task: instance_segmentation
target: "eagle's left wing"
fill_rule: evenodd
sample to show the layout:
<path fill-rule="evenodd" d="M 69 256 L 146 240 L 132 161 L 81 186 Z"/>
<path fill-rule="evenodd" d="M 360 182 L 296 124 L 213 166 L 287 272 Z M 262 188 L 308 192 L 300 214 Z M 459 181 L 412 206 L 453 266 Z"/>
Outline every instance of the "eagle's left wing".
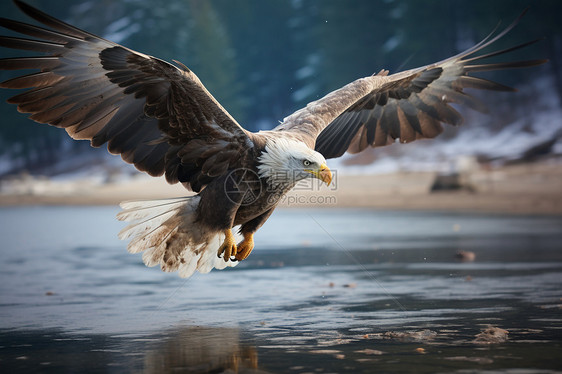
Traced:
<path fill-rule="evenodd" d="M 234 167 L 253 145 L 252 134 L 241 127 L 207 90 L 194 73 L 185 67 L 179 68 L 162 60 L 132 50 L 63 22 L 36 9 L 19 0 L 13 0 L 22 11 L 48 28 L 0 18 L 0 26 L 32 38 L 0 36 L 0 47 L 28 50 L 47 54 L 43 56 L 0 59 L 0 70 L 40 70 L 33 73 L 16 77 L 0 83 L 1 88 L 29 89 L 9 99 L 10 103 L 17 104 L 20 112 L 31 113 L 30 119 L 65 129 L 72 138 L 90 140 L 92 146 L 99 147 L 106 144 L 111 153 L 120 154 L 123 160 L 152 176 L 165 175 L 169 183 L 179 182 L 197 192 L 228 169 Z"/>
<path fill-rule="evenodd" d="M 388 76 L 388 72 L 383 70 L 379 74 L 358 80 L 333 92 L 286 118 L 277 131 L 292 131 L 327 158 L 339 157 L 346 152 L 357 153 L 369 146 L 377 147 L 394 143 L 398 139 L 402 144 L 419 139 L 435 137 L 443 131 L 442 123 L 458 125 L 462 122 L 462 117 L 449 103 L 466 105 L 475 110 L 486 111 L 485 105 L 462 90 L 470 88 L 512 92 L 512 88 L 481 78 L 470 76 L 469 73 L 532 66 L 544 63 L 546 60 L 535 60 L 481 64 L 476 61 L 510 52 L 536 42 L 525 43 L 508 49 L 475 56 L 475 53 L 492 44 L 512 29 L 522 17 L 520 17 L 503 31 L 495 36 L 493 32 L 479 44 L 455 56 L 434 64 Z"/>

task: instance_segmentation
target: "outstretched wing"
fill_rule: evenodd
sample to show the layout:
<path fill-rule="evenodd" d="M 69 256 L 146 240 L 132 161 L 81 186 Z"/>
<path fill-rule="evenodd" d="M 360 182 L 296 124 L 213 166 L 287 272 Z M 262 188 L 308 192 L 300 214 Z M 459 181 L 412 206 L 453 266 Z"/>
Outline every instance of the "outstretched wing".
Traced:
<path fill-rule="evenodd" d="M 503 54 L 526 46 L 537 41 L 522 44 L 512 48 L 481 55 L 474 55 L 479 51 L 489 46 L 510 31 L 523 15 L 502 32 L 494 36 L 495 31 L 477 45 L 455 56 L 434 64 L 388 76 L 388 71 L 382 71 L 375 76 L 359 79 L 313 103 L 289 117 L 276 129 L 300 133 L 303 138 L 315 137 L 314 148 L 328 158 L 339 157 L 346 152 L 357 153 L 370 146 L 384 146 L 398 141 L 405 143 L 419 139 L 436 137 L 443 131 L 442 122 L 455 126 L 461 124 L 463 118 L 449 103 L 461 104 L 482 112 L 486 111 L 485 105 L 473 97 L 464 92 L 464 88 L 471 88 L 501 91 L 514 91 L 509 87 L 481 78 L 471 76 L 470 73 L 501 69 L 526 67 L 541 64 L 546 60 L 536 60 L 480 64 L 479 60 Z"/>
<path fill-rule="evenodd" d="M 198 191 L 213 179 L 237 163 L 247 149 L 252 146 L 251 134 L 245 131 L 222 107 L 205 88 L 193 72 L 182 65 L 182 69 L 156 58 L 139 53 L 74 27 L 48 15 L 20 1 L 15 0 L 21 10 L 50 29 L 1 18 L 0 25 L 35 39 L 0 36 L 0 46 L 45 53 L 45 56 L 0 59 L 0 69 L 7 70 L 39 69 L 36 73 L 20 76 L 1 83 L 0 87 L 17 89 L 32 88 L 7 100 L 17 105 L 20 112 L 31 113 L 30 119 L 65 129 L 73 139 L 89 139 L 92 146 L 98 147 L 106 143 L 110 153 L 121 154 L 122 159 L 153 176 L 165 175 L 169 183 L 183 182 L 188 188 Z"/>

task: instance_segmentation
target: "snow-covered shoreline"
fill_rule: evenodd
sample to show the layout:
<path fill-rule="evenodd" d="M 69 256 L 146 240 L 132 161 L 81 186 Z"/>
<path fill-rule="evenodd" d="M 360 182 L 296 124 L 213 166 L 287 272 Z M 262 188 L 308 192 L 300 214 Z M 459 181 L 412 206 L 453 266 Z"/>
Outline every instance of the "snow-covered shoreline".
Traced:
<path fill-rule="evenodd" d="M 431 187 L 441 173 L 430 171 L 413 172 L 403 171 L 380 174 L 338 174 L 334 184 L 330 187 L 308 187 L 295 188 L 281 204 L 281 208 L 307 207 L 324 208 L 361 208 L 399 210 L 428 210 L 519 214 L 562 214 L 562 161 L 555 158 L 532 163 L 524 163 L 498 167 L 482 167 L 464 170 L 459 173 L 461 184 L 459 189 L 432 192 Z M 168 185 L 164 178 L 153 178 L 140 174 L 131 178 L 104 180 L 98 178 L 54 179 L 25 176 L 2 180 L 0 184 L 0 206 L 37 205 L 117 205 L 120 201 L 133 200 L 159 199 L 192 194 L 179 185 Z"/>

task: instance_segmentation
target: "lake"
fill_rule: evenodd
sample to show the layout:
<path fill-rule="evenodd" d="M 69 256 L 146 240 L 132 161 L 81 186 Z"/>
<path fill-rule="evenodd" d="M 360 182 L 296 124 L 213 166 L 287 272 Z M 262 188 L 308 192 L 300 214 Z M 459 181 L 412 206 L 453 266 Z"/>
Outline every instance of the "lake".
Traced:
<path fill-rule="evenodd" d="M 125 225 L 115 219 L 118 207 L 21 207 L 0 209 L 1 254 L 0 273 L 0 366 L 3 372 L 218 373 L 475 373 L 553 373 L 562 371 L 562 216 L 518 216 L 333 209 L 279 209 L 257 234 L 254 252 L 236 268 L 196 275 L 189 279 L 143 266 L 140 255 L 129 255 L 116 233 Z"/>

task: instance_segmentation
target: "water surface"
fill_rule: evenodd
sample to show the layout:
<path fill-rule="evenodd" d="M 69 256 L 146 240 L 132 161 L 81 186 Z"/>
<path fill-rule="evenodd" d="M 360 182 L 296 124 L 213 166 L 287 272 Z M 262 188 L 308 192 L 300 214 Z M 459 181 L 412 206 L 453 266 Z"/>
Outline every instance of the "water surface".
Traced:
<path fill-rule="evenodd" d="M 236 268 L 196 275 L 187 280 L 143 266 L 139 255 L 130 255 L 115 235 L 124 225 L 113 218 L 119 209 L 111 207 L 27 207 L 0 209 L 1 256 L 0 275 L 0 367 L 22 372 L 99 372 L 276 373 L 469 372 L 555 372 L 562 369 L 562 217 L 522 217 L 326 209 L 277 211 L 256 236 L 257 247 L 249 258 Z M 482 341 L 480 333 L 491 326 L 508 332 L 507 339 Z M 464 263 L 455 257 L 458 251 L 474 252 L 476 260 Z"/>

